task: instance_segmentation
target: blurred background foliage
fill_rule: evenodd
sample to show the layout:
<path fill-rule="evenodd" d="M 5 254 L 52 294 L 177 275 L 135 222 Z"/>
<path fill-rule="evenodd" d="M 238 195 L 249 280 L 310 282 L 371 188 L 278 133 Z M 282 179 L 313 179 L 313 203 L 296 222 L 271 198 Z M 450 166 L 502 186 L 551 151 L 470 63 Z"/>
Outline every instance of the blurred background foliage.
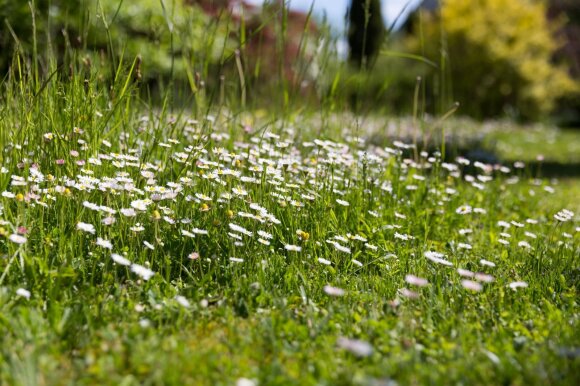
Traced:
<path fill-rule="evenodd" d="M 548 22 L 545 3 L 528 0 L 479 0 L 466 2 L 462 0 L 446 0 L 438 12 L 427 12 L 420 18 L 415 19 L 413 30 L 421 32 L 406 37 L 406 45 L 411 52 L 423 55 L 440 66 L 436 70 L 432 67 L 426 68 L 425 76 L 439 76 L 441 87 L 449 87 L 454 99 L 462 102 L 462 112 L 480 118 L 505 114 L 512 114 L 517 117 L 536 119 L 553 111 L 558 101 L 578 91 L 578 84 L 573 81 L 565 65 L 554 63 L 554 58 L 560 43 L 553 37 L 562 24 L 560 20 Z M 440 40 L 426 39 L 430 36 L 441 36 Z"/>
<path fill-rule="evenodd" d="M 165 1 L 153 0 L 125 1 L 121 6 L 119 0 L 100 0 L 100 4 L 93 3 L 97 17 L 92 19 L 87 36 L 88 46 L 87 54 L 99 54 L 94 50 L 95 46 L 102 50 L 108 47 L 111 51 L 108 55 L 122 55 L 130 61 L 140 55 L 142 62 L 141 74 L 147 80 L 172 77 L 184 78 L 192 67 L 217 62 L 223 52 L 230 55 L 233 51 L 233 43 L 226 41 L 225 25 L 218 23 L 211 23 L 208 16 L 195 7 L 187 5 L 180 1 Z M 105 23 L 109 26 L 112 48 L 108 46 L 108 34 L 102 32 Z M 216 29 L 210 41 L 206 28 Z"/>
<path fill-rule="evenodd" d="M 557 1 L 549 8 L 546 2 L 530 0 L 445 0 L 440 4 L 436 1 L 427 1 L 411 16 L 402 29 L 389 36 L 381 55 L 370 74 L 357 74 L 349 86 L 350 92 L 357 92 L 365 107 L 370 103 L 381 106 L 391 112 L 412 113 L 415 108 L 424 113 L 445 114 L 457 100 L 461 104 L 459 113 L 477 118 L 508 117 L 523 120 L 535 120 L 553 116 L 571 123 L 580 121 L 579 93 L 580 89 L 579 72 L 573 68 L 579 64 L 578 48 L 567 47 L 578 38 L 570 30 L 576 31 L 578 20 L 573 18 L 580 3 Z"/>
<path fill-rule="evenodd" d="M 338 111 L 349 109 L 386 113 L 394 115 L 419 114 L 442 115 L 460 101 L 459 113 L 477 118 L 504 117 L 533 120 L 556 116 L 568 122 L 580 122 L 580 76 L 577 40 L 580 12 L 578 2 L 573 0 L 472 0 L 424 1 L 400 30 L 380 29 L 389 31 L 372 66 L 352 66 L 339 54 L 335 43 L 343 38 L 333 35 L 325 23 L 312 21 L 311 15 L 292 11 L 276 0 L 261 8 L 235 0 L 40 0 L 32 2 L 0 0 L 1 31 L 0 36 L 0 72 L 6 76 L 18 57 L 28 68 L 37 65 L 39 74 L 64 76 L 71 71 L 81 71 L 109 82 L 121 68 L 133 68 L 133 74 L 149 93 L 165 90 L 164 85 L 173 84 L 195 94 L 202 88 L 216 100 L 231 99 L 249 107 L 287 106 L 292 103 Z M 381 20 L 367 13 L 368 20 Z"/>
<path fill-rule="evenodd" d="M 31 58 L 36 44 L 38 63 L 44 73 L 50 73 L 55 69 L 50 66 L 51 59 L 56 58 L 59 66 L 64 66 L 67 70 L 82 63 L 96 71 L 98 77 L 109 80 L 118 70 L 117 64 L 123 63 L 128 66 L 138 58 L 140 75 L 143 81 L 174 80 L 188 82 L 192 79 L 193 68 L 208 70 L 209 65 L 219 62 L 220 58 L 233 54 L 236 45 L 228 39 L 227 21 L 213 20 L 196 5 L 172 0 L 142 0 L 138 1 L 106 0 L 42 0 L 33 2 L 0 0 L 0 15 L 4 25 L 11 33 L 3 33 L 0 43 L 2 52 L 20 52 L 25 57 Z M 13 55 L 3 55 L 0 59 L 0 68 L 4 73 L 12 63 Z"/>

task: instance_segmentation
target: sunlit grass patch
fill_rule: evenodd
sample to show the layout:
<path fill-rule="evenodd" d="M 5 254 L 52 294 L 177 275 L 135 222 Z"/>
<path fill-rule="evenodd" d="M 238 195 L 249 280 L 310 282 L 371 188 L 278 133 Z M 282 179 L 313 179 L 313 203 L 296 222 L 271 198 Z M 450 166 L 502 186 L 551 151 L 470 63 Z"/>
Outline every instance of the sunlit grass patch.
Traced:
<path fill-rule="evenodd" d="M 114 85 L 114 96 L 95 79 L 88 85 L 54 79 L 37 95 L 32 84 L 7 83 L 0 130 L 2 148 L 0 178 L 0 331 L 5 339 L 0 350 L 0 381 L 7 384 L 232 384 L 242 378 L 246 384 L 317 384 L 438 383 L 515 384 L 574 383 L 580 344 L 577 307 L 579 270 L 577 180 L 542 179 L 521 163 L 476 159 L 454 154 L 445 136 L 451 133 L 468 137 L 472 134 L 428 120 L 413 128 L 408 120 L 367 120 L 345 115 L 273 115 L 263 123 L 247 124 L 245 117 L 223 107 L 207 112 L 150 108 L 130 86 Z M 376 132 L 388 131 L 377 141 Z"/>

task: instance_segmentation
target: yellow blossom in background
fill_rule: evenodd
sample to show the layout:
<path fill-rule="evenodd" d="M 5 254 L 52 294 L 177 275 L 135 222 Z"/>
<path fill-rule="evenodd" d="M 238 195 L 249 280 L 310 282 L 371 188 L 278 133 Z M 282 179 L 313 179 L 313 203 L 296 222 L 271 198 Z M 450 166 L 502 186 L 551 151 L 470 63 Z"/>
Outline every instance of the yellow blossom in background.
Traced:
<path fill-rule="evenodd" d="M 556 106 L 558 100 L 580 92 L 580 85 L 570 77 L 565 66 L 553 63 L 554 55 L 560 44 L 554 36 L 560 24 L 548 22 L 545 3 L 529 0 L 443 0 L 439 14 L 424 13 L 420 23 L 424 36 L 430 38 L 422 40 L 417 36 L 413 36 L 406 41 L 411 51 L 424 53 L 427 58 L 437 64 L 439 68 L 431 70 L 431 74 L 442 87 L 447 87 L 453 99 L 461 103 L 460 112 L 479 117 L 504 115 L 507 111 L 526 118 L 533 118 L 549 114 Z"/>

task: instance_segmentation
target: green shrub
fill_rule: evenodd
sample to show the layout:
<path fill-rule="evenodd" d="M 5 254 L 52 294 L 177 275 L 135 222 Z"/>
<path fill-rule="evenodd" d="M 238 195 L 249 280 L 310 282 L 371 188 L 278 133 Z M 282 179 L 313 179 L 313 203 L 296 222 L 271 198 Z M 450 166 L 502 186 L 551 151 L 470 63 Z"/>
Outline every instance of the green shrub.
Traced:
<path fill-rule="evenodd" d="M 188 5 L 181 1 L 142 0 L 138 2 L 113 0 L 106 0 L 36 1 L 33 6 L 36 25 L 36 34 L 33 28 L 31 7 L 24 1 L 0 0 L 0 15 L 3 25 L 0 36 L 0 50 L 12 54 L 19 44 L 19 51 L 23 57 L 32 58 L 34 37 L 36 38 L 38 64 L 45 73 L 49 70 L 48 63 L 55 58 L 67 68 L 79 64 L 83 58 L 88 58 L 101 77 L 110 78 L 123 58 L 123 63 L 131 64 L 139 55 L 142 59 L 141 72 L 144 79 L 176 79 L 188 82 L 193 70 L 202 72 L 233 51 L 232 45 L 228 44 L 226 20 L 219 22 L 212 20 L 195 5 Z M 12 60 L 12 55 L 3 55 L 0 59 L 0 70 L 6 71 Z"/>
<path fill-rule="evenodd" d="M 422 37 L 415 35 L 408 38 L 407 45 L 412 52 L 423 54 L 441 66 L 438 70 L 428 70 L 432 75 L 438 78 L 439 87 L 450 86 L 454 98 L 462 103 L 461 112 L 477 117 L 497 116 L 510 113 L 523 118 L 536 118 L 551 113 L 558 100 L 578 91 L 579 87 L 569 76 L 566 67 L 551 62 L 559 45 L 553 35 L 556 26 L 547 22 L 545 5 L 541 2 L 529 0 L 445 0 L 438 14 L 424 14 L 414 31 L 422 31 Z"/>
<path fill-rule="evenodd" d="M 187 68 L 201 71 L 203 67 L 219 61 L 222 56 L 233 52 L 231 45 L 225 44 L 225 25 L 212 22 L 207 15 L 194 5 L 187 5 L 182 1 L 141 0 L 137 2 L 124 2 L 119 9 L 119 0 L 101 0 L 102 8 L 102 17 L 107 19 L 110 30 L 113 52 L 118 56 L 122 55 L 131 61 L 138 56 L 142 57 L 143 77 L 148 78 L 186 77 Z M 107 36 L 104 32 L 100 9 L 96 8 L 97 18 L 93 18 L 89 32 L 90 51 L 95 53 L 95 48 L 108 48 Z"/>

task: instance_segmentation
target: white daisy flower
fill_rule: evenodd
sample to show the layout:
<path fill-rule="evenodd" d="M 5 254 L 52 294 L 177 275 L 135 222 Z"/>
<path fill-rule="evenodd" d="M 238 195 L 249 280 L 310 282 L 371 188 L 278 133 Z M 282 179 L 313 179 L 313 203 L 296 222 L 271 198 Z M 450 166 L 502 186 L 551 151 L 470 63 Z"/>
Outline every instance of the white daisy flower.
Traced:
<path fill-rule="evenodd" d="M 111 256 L 112 260 L 116 263 L 123 266 L 128 266 L 132 263 L 129 260 L 122 256 L 118 254 L 113 253 Z"/>
<path fill-rule="evenodd" d="M 31 297 L 31 292 L 23 288 L 19 288 L 16 290 L 16 294 L 21 297 L 28 299 Z"/>
<path fill-rule="evenodd" d="M 523 281 L 517 281 L 515 282 L 511 282 L 509 285 L 510 288 L 514 290 L 516 290 L 519 288 L 524 288 L 528 287 L 528 283 Z"/>
<path fill-rule="evenodd" d="M 235 386 L 258 386 L 258 383 L 255 381 L 251 379 L 242 377 L 242 378 L 237 378 Z"/>
<path fill-rule="evenodd" d="M 476 273 L 475 276 L 475 278 L 477 281 L 489 283 L 494 281 L 494 277 L 491 275 L 483 273 Z"/>
<path fill-rule="evenodd" d="M 496 264 L 490 261 L 484 259 L 480 259 L 480 264 L 485 265 L 483 266 L 495 267 L 496 265 Z"/>
<path fill-rule="evenodd" d="M 131 202 L 131 207 L 137 210 L 144 211 L 146 211 L 148 206 L 152 203 L 152 202 L 153 201 L 145 199 L 147 200 L 136 200 Z"/>
<path fill-rule="evenodd" d="M 346 350 L 359 357 L 366 357 L 372 355 L 373 351 L 373 348 L 371 344 L 365 341 L 360 340 L 341 337 L 338 339 L 337 344 L 339 348 Z"/>
<path fill-rule="evenodd" d="M 401 234 L 397 232 L 395 232 L 394 237 L 401 240 L 406 241 L 413 239 L 414 237 L 410 235 L 406 234 Z"/>
<path fill-rule="evenodd" d="M 130 227 L 130 230 L 134 232 L 140 232 L 145 230 L 145 229 L 141 224 L 137 224 L 134 226 Z"/>
<path fill-rule="evenodd" d="M 180 305 L 185 308 L 189 308 L 190 307 L 190 303 L 185 297 L 181 295 L 177 295 L 175 298 L 175 299 L 179 305 L 180 303 Z"/>
<path fill-rule="evenodd" d="M 460 276 L 467 277 L 474 277 L 475 275 L 475 273 L 471 271 L 460 268 L 458 268 L 457 271 Z"/>
<path fill-rule="evenodd" d="M 364 244 L 366 248 L 371 249 L 373 251 L 377 251 L 378 249 L 378 247 L 374 245 L 367 243 Z"/>
<path fill-rule="evenodd" d="M 331 285 L 325 285 L 323 289 L 326 294 L 330 296 L 341 296 L 345 295 L 345 290 L 337 287 L 329 286 Z"/>
<path fill-rule="evenodd" d="M 204 235 L 208 235 L 208 231 L 203 229 L 195 228 L 193 228 L 192 231 L 195 234 Z"/>
<path fill-rule="evenodd" d="M 192 233 L 184 229 L 182 229 L 181 232 L 182 235 L 192 238 L 195 238 L 195 234 Z"/>
<path fill-rule="evenodd" d="M 254 233 L 238 225 L 233 223 L 229 223 L 229 227 L 232 231 L 244 234 L 244 235 L 249 236 L 251 237 L 253 234 Z"/>
<path fill-rule="evenodd" d="M 107 225 L 111 225 L 115 223 L 116 221 L 115 217 L 109 216 L 105 218 L 101 221 L 102 224 Z"/>
<path fill-rule="evenodd" d="M 464 204 L 456 209 L 456 213 L 459 214 L 463 215 L 471 213 L 473 210 L 473 208 L 469 205 Z"/>
<path fill-rule="evenodd" d="M 462 280 L 461 283 L 463 287 L 469 290 L 478 292 L 482 290 L 484 288 L 483 287 L 480 283 L 473 281 L 465 279 L 466 280 Z"/>
<path fill-rule="evenodd" d="M 302 247 L 295 245 L 287 244 L 286 246 L 285 244 L 285 249 L 289 251 L 291 251 L 300 252 L 302 249 Z"/>
<path fill-rule="evenodd" d="M 231 189 L 233 190 L 232 191 L 235 195 L 240 196 L 244 196 L 248 195 L 248 192 L 241 187 L 235 187 Z"/>
<path fill-rule="evenodd" d="M 429 284 L 428 280 L 411 274 L 409 274 L 405 276 L 405 281 L 409 284 L 416 286 L 423 287 L 428 285 Z"/>
<path fill-rule="evenodd" d="M 400 288 L 398 292 L 402 295 L 401 296 L 411 299 L 416 299 L 420 296 L 419 295 L 417 292 L 409 290 L 410 289 L 404 288 Z"/>
<path fill-rule="evenodd" d="M 91 224 L 86 223 L 82 222 L 78 222 L 76 227 L 77 229 L 88 233 L 95 234 L 95 227 Z"/>
<path fill-rule="evenodd" d="M 127 217 L 134 217 L 138 214 L 137 213 L 133 208 L 122 208 L 120 211 L 122 215 L 126 216 Z"/>
<path fill-rule="evenodd" d="M 436 263 L 448 266 L 453 266 L 453 264 L 447 260 L 443 259 L 445 255 L 441 253 L 432 251 L 426 251 L 424 254 L 425 257 L 430 260 Z"/>
<path fill-rule="evenodd" d="M 97 237 L 96 245 L 101 247 L 107 249 L 111 250 L 113 247 L 112 243 L 108 240 Z"/>
<path fill-rule="evenodd" d="M 101 209 L 99 205 L 93 203 L 87 202 L 89 201 L 85 201 L 81 204 L 85 207 L 92 210 L 96 211 L 100 211 Z"/>
<path fill-rule="evenodd" d="M 151 270 L 148 268 L 138 264 L 132 264 L 131 267 L 131 271 L 138 275 L 139 276 L 144 280 L 146 281 L 150 279 L 155 273 Z"/>
<path fill-rule="evenodd" d="M 351 252 L 350 248 L 343 246 L 337 242 L 335 241 L 328 242 L 334 246 L 336 250 L 349 254 L 351 253 Z"/>
<path fill-rule="evenodd" d="M 554 215 L 554 219 L 555 219 L 561 222 L 565 222 L 569 221 L 574 218 L 574 214 L 572 211 L 565 209 L 563 209 Z"/>
<path fill-rule="evenodd" d="M 270 233 L 260 230 L 256 232 L 258 233 L 257 234 L 264 239 L 272 239 L 273 236 Z"/>
<path fill-rule="evenodd" d="M 27 238 L 24 236 L 17 234 L 12 234 L 7 238 L 12 242 L 18 244 L 23 244 L 27 242 Z"/>
<path fill-rule="evenodd" d="M 505 221 L 503 221 L 501 220 L 497 222 L 497 224 L 499 227 L 503 227 L 503 228 L 507 229 L 511 227 L 511 224 Z"/>

